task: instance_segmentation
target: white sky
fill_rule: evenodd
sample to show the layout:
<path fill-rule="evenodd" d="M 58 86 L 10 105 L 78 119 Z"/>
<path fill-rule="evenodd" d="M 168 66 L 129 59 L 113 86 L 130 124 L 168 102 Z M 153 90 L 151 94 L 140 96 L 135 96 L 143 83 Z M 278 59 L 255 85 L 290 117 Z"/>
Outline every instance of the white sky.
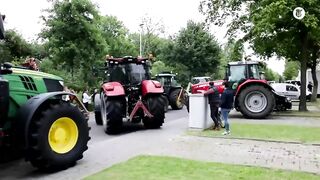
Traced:
<path fill-rule="evenodd" d="M 200 0 L 124 0 L 91 0 L 98 5 L 102 15 L 111 15 L 115 16 L 124 23 L 125 26 L 132 32 L 138 32 L 140 27 L 139 26 L 142 17 L 146 15 L 157 21 L 162 21 L 165 27 L 166 34 L 175 34 L 182 28 L 186 26 L 188 20 L 193 20 L 197 22 L 203 21 L 204 17 L 199 13 L 198 8 Z M 28 40 L 32 40 L 36 38 L 42 27 L 42 22 L 40 17 L 43 13 L 42 10 L 49 7 L 47 0 L 1 0 L 0 13 L 6 15 L 5 24 L 6 29 L 15 29 Z M 267 61 L 268 67 L 281 74 L 284 70 L 284 61 L 274 60 Z M 211 32 L 221 44 L 227 42 L 224 37 L 225 29 L 221 28 L 212 28 Z"/>

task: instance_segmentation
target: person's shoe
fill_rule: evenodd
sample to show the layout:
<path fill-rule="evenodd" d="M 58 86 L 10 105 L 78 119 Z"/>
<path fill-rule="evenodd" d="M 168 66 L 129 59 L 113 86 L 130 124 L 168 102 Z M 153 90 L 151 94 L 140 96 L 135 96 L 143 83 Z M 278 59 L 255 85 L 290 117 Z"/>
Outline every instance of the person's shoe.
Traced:
<path fill-rule="evenodd" d="M 231 134 L 230 131 L 226 131 L 221 134 L 223 135 L 230 135 Z"/>

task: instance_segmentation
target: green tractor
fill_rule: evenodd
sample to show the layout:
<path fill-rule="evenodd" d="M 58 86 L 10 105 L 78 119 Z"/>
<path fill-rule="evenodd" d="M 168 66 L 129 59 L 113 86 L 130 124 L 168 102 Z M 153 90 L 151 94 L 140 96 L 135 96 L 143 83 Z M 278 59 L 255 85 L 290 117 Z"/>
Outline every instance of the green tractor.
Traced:
<path fill-rule="evenodd" d="M 18 157 L 23 157 L 34 166 L 42 170 L 49 171 L 55 171 L 67 168 L 74 165 L 79 160 L 83 157 L 83 152 L 87 150 L 87 144 L 89 139 L 88 112 L 74 94 L 63 92 L 63 79 L 53 75 L 27 69 L 20 67 L 14 67 L 9 63 L 1 63 L 0 68 L 0 158 L 2 162 L 8 161 Z M 0 18 L 0 38 L 4 37 L 2 18 Z M 72 101 L 64 99 L 66 96 L 73 97 Z"/>
<path fill-rule="evenodd" d="M 168 111 L 168 106 L 170 105 L 173 110 L 179 110 L 183 108 L 184 102 L 185 92 L 181 85 L 177 83 L 176 78 L 176 74 L 174 74 L 170 72 L 163 72 L 159 74 L 158 73 L 155 77 L 155 80 L 159 81 L 162 85 L 164 89 L 165 97 L 166 95 L 165 101 L 167 105 L 165 107 L 165 111 Z"/>

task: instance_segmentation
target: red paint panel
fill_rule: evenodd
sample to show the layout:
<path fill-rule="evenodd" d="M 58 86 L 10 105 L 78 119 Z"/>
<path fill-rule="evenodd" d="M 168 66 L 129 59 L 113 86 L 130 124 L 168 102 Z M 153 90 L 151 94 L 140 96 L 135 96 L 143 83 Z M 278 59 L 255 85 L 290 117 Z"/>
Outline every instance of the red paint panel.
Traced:
<path fill-rule="evenodd" d="M 150 93 L 162 93 L 164 92 L 163 88 L 160 83 L 161 82 L 150 80 L 145 80 L 143 81 L 142 82 L 142 95 L 144 96 Z"/>
<path fill-rule="evenodd" d="M 125 95 L 125 92 L 123 86 L 118 82 L 107 82 L 109 83 L 104 83 L 102 86 L 103 91 L 104 91 L 107 96 L 118 96 Z"/>
<path fill-rule="evenodd" d="M 204 82 L 206 83 L 196 84 L 192 85 L 191 88 L 191 93 L 193 94 L 197 94 L 202 93 L 208 90 L 209 90 L 209 82 Z M 225 88 L 223 84 L 223 80 L 216 80 L 218 81 L 213 81 L 215 86 L 218 90 L 220 94 L 223 93 L 224 89 Z"/>

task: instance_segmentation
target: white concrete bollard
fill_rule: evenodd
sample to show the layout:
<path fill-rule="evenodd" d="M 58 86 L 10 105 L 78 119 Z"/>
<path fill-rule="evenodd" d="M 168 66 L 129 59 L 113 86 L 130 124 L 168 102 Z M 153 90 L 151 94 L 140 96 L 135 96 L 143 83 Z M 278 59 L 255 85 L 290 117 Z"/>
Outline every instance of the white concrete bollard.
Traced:
<path fill-rule="evenodd" d="M 213 121 L 211 120 L 210 113 L 210 106 L 209 108 L 207 97 L 202 94 L 189 94 L 189 128 L 199 129 L 203 130 L 208 128 L 212 126 L 213 125 Z"/>

